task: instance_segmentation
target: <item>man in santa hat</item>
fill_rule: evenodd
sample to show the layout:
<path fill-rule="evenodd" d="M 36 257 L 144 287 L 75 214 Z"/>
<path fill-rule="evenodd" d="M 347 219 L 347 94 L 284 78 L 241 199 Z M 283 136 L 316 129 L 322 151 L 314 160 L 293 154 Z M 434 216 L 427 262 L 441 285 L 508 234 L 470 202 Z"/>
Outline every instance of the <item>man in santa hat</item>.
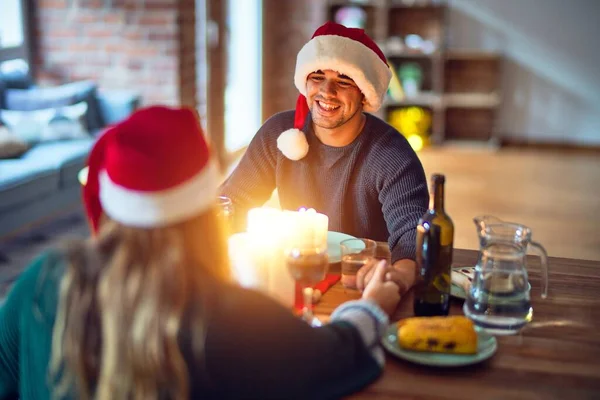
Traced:
<path fill-rule="evenodd" d="M 265 204 L 276 187 L 282 208 L 292 210 L 309 207 L 328 215 L 330 230 L 389 243 L 392 264 L 389 275 L 405 292 L 413 285 L 415 273 L 416 228 L 419 218 L 426 212 L 429 198 L 425 174 L 419 159 L 404 137 L 390 125 L 369 113 L 380 109 L 392 75 L 385 57 L 376 44 L 361 30 L 329 22 L 319 28 L 298 53 L 294 78 L 295 85 L 300 93 L 295 110 L 275 114 L 258 131 L 237 167 L 221 188 L 221 192 L 232 199 L 238 215 L 245 215 L 247 209 Z M 357 273 L 357 285 L 361 290 L 372 274 L 372 266 L 365 266 Z"/>

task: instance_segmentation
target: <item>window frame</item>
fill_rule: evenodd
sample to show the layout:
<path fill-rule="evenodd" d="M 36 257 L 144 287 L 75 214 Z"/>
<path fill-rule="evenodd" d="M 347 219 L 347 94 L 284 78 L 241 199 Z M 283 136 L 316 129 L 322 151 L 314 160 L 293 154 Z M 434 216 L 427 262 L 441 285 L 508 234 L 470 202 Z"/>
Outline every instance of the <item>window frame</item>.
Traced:
<path fill-rule="evenodd" d="M 28 65 L 28 75 L 30 79 L 33 75 L 33 70 L 34 66 L 32 54 L 33 32 L 33 1 L 29 0 L 19 0 L 21 7 L 21 15 L 23 31 L 23 43 L 19 46 L 3 48 L 0 48 L 0 63 L 6 61 L 17 59 L 23 59 Z"/>

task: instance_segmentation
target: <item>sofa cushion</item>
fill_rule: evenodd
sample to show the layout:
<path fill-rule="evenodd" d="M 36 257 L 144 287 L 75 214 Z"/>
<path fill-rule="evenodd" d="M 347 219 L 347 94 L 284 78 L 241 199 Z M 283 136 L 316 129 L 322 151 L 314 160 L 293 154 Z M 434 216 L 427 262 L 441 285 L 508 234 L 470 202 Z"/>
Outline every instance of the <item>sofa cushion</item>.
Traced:
<path fill-rule="evenodd" d="M 35 160 L 44 164 L 51 168 L 55 168 L 59 175 L 59 180 L 58 187 L 61 189 L 75 185 L 78 185 L 77 174 L 82 167 L 86 164 L 89 152 L 94 142 L 92 139 L 79 139 L 66 141 L 41 143 L 35 146 L 21 157 L 24 160 Z"/>
<path fill-rule="evenodd" d="M 42 197 L 57 191 L 59 183 L 59 170 L 48 164 L 41 163 L 34 160 L 0 160 L 0 211 L 2 211 Z"/>
<path fill-rule="evenodd" d="M 85 138 L 90 136 L 83 126 L 85 116 L 88 106 L 86 102 L 81 102 L 73 105 L 63 106 L 59 106 L 51 108 L 27 111 L 0 109 L 0 120 L 10 128 L 13 133 L 30 144 L 35 144 L 40 142 L 58 140 Z"/>
<path fill-rule="evenodd" d="M 134 112 L 140 106 L 140 97 L 137 92 L 129 90 L 112 90 L 107 92 L 102 91 L 98 93 L 98 102 L 106 125 L 112 125 L 122 121 Z"/>
<path fill-rule="evenodd" d="M 12 110 L 28 111 L 71 105 L 84 101 L 88 104 L 88 108 L 85 119 L 86 123 L 86 128 L 90 132 L 100 129 L 105 125 L 97 98 L 97 85 L 92 81 L 80 81 L 53 87 L 45 87 L 25 89 L 6 89 L 4 103 L 5 108 Z"/>
<path fill-rule="evenodd" d="M 51 108 L 49 109 L 45 109 L 29 111 L 20 111 L 0 109 L 0 120 L 5 125 L 10 128 L 11 132 L 23 140 L 32 145 L 39 141 L 43 130 L 52 118 L 55 110 Z"/>
<path fill-rule="evenodd" d="M 18 158 L 23 154 L 29 149 L 29 145 L 24 141 L 17 136 L 11 133 L 8 128 L 0 125 L 0 160 L 5 159 Z"/>

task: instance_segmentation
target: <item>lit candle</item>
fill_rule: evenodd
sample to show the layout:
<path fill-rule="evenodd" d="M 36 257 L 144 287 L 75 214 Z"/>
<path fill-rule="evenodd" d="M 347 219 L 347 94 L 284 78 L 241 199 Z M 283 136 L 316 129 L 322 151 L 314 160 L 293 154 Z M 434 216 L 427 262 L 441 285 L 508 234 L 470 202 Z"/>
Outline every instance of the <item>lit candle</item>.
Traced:
<path fill-rule="evenodd" d="M 231 235 L 228 239 L 228 252 L 233 275 L 234 278 L 242 287 L 261 290 L 261 280 L 264 280 L 258 269 L 259 265 L 255 263 L 254 256 L 252 251 L 248 233 L 242 232 Z"/>
<path fill-rule="evenodd" d="M 293 214 L 290 219 L 289 228 L 290 233 L 286 239 L 288 241 L 287 246 L 304 247 L 314 248 L 318 250 L 323 250 L 327 245 L 328 218 L 325 214 L 318 213 L 313 209 L 307 209 L 303 208 Z"/>
<path fill-rule="evenodd" d="M 310 247 L 321 250 L 326 249 L 327 243 L 328 217 L 323 214 L 318 213 L 313 209 L 303 209 L 297 212 L 280 210 L 272 208 L 263 207 L 249 210 L 247 217 L 247 232 L 234 235 L 229 240 L 230 249 L 229 253 L 235 278 L 242 286 L 256 289 L 262 291 L 289 308 L 293 307 L 295 292 L 295 283 L 285 264 L 285 250 L 287 246 L 302 247 Z"/>
<path fill-rule="evenodd" d="M 294 282 L 285 265 L 284 252 L 284 245 L 288 230 L 288 219 L 283 211 L 272 208 L 263 207 L 249 210 L 247 217 L 247 231 L 251 248 L 252 259 L 256 269 L 260 271 L 260 288 L 287 307 L 292 307 L 294 299 Z"/>

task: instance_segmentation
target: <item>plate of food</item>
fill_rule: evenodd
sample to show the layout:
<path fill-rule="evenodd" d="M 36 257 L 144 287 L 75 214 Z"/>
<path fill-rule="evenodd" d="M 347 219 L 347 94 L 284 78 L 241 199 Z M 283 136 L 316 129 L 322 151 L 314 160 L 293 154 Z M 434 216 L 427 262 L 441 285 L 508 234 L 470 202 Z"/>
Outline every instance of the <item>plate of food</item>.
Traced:
<path fill-rule="evenodd" d="M 391 354 L 401 359 L 421 365 L 444 367 L 455 367 L 475 364 L 490 358 L 497 350 L 497 341 L 495 337 L 475 329 L 473 322 L 464 316 L 451 316 L 447 317 L 417 317 L 407 318 L 390 325 L 387 329 L 382 341 L 384 348 Z"/>
<path fill-rule="evenodd" d="M 355 239 L 355 237 L 344 233 L 332 231 L 328 231 L 327 236 L 327 241 L 329 261 L 331 263 L 336 263 L 341 262 L 341 249 L 340 244 L 343 240 L 350 239 Z"/>

